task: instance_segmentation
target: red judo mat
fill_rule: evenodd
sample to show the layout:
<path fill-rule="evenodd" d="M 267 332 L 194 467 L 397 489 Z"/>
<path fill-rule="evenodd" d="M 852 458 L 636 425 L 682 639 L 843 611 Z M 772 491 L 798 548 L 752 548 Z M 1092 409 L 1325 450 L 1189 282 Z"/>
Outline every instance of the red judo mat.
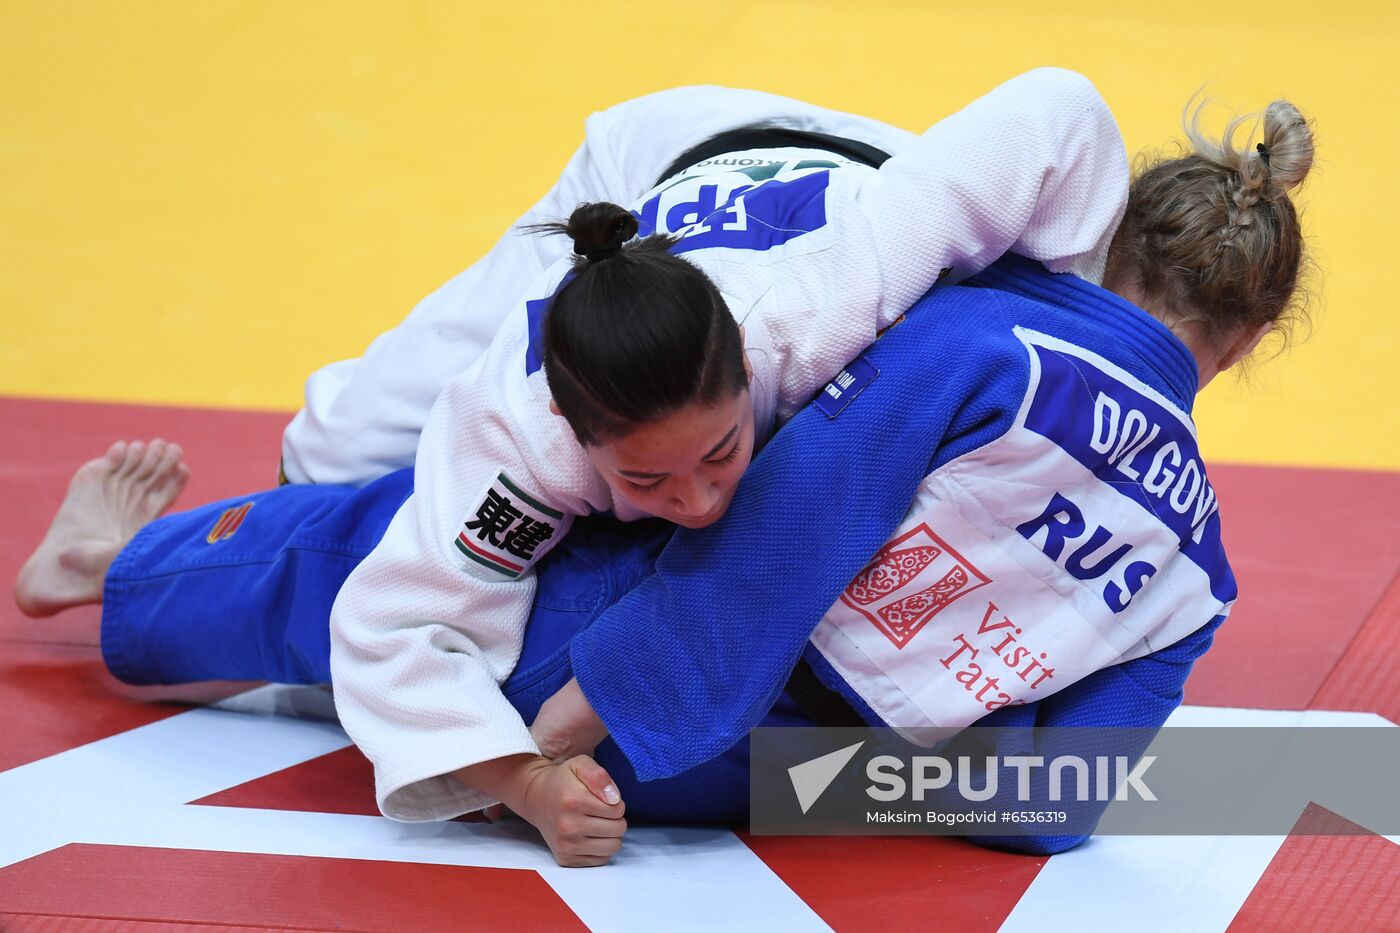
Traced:
<path fill-rule="evenodd" d="M 33 855 L 0 864 L 0 930 L 335 930 L 586 929 L 605 898 L 640 897 L 643 892 L 609 888 L 614 867 L 561 874 L 545 868 L 441 864 L 433 858 L 365 858 L 354 851 L 293 854 L 253 843 L 218 843 L 222 816 L 246 814 L 275 837 L 279 820 L 355 818 L 377 826 L 369 765 L 346 741 L 323 730 L 299 762 L 180 801 L 185 817 L 214 826 L 215 845 L 179 844 L 198 834 L 136 824 L 135 839 L 73 842 L 57 832 L 47 838 L 48 814 L 0 807 L 0 837 L 34 836 Z M 1400 474 L 1219 465 L 1212 470 L 1243 598 L 1187 684 L 1188 705 L 1262 710 L 1338 710 L 1400 718 Z M 1007 930 L 1036 927 L 1055 929 L 1112 892 L 1076 878 L 1074 867 L 1110 864 L 1118 842 L 1093 840 L 1087 854 L 1037 858 L 988 851 L 951 838 L 752 838 L 742 832 L 691 836 L 637 836 L 638 861 L 663 859 L 646 839 L 674 842 L 661 883 L 673 872 L 713 902 L 750 896 L 726 869 L 737 863 L 767 886 L 753 925 L 774 928 Z M 8 453 L 0 477 L 0 573 L 10 582 L 51 515 L 74 468 L 118 438 L 166 437 L 183 445 L 194 475 L 178 507 L 264 488 L 274 482 L 284 415 L 0 399 Z M 61 781 L 99 759 L 84 754 L 159 724 L 176 727 L 203 706 L 250 690 L 251 683 L 137 689 L 116 682 L 100 664 L 95 608 L 39 622 L 22 618 L 7 600 L 0 616 L 0 775 L 49 766 Z M 1290 836 L 1242 873 L 1215 928 L 1233 930 L 1400 930 L 1400 846 L 1385 837 L 1363 834 Z M 1083 929 L 1162 928 L 1162 922 L 1110 906 L 1084 918 Z M 678 929 L 695 921 L 678 906 L 674 916 L 657 907 L 633 928 Z M 1221 896 L 1218 877 L 1170 893 L 1182 902 Z M 522 826 L 508 843 L 533 858 L 544 851 Z M 1328 827 L 1342 818 L 1314 805 L 1299 820 Z M 1170 842 L 1147 840 L 1133 851 L 1150 864 L 1153 844 L 1171 865 Z M 178 762 L 182 748 L 132 745 L 171 753 Z M 88 826 L 87 838 L 106 838 L 100 826 Z M 65 814 L 61 798 L 53 807 L 53 822 Z"/>

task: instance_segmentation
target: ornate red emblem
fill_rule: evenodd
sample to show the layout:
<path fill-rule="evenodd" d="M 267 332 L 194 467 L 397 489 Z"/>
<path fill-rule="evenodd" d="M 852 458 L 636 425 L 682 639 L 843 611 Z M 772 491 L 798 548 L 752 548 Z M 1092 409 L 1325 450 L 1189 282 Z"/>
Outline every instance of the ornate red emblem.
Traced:
<path fill-rule="evenodd" d="M 921 524 L 886 544 L 841 595 L 842 602 L 870 620 L 898 649 L 902 649 L 934 616 L 959 598 L 991 581 L 935 534 L 927 524 Z"/>
<path fill-rule="evenodd" d="M 868 605 L 888 595 L 918 575 L 941 555 L 942 550 L 931 545 L 891 551 L 880 559 L 866 567 L 852 582 L 846 591 L 851 598 L 863 605 Z"/>

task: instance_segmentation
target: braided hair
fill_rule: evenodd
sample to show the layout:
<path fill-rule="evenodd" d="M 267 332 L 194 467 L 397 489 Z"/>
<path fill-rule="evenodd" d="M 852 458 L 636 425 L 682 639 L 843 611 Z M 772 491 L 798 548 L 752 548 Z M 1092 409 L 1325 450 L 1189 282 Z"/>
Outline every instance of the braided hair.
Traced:
<path fill-rule="evenodd" d="M 1183 157 L 1159 160 L 1141 168 L 1131 186 L 1125 215 L 1111 246 L 1105 286 L 1120 292 L 1127 287 L 1154 311 L 1170 311 L 1171 322 L 1186 320 L 1200 322 L 1211 336 L 1223 336 L 1271 323 L 1284 335 L 1294 319 L 1306 317 L 1298 286 L 1308 267 L 1299 219 L 1289 194 L 1305 181 L 1314 160 L 1313 134 L 1307 121 L 1288 100 L 1272 102 L 1262 117 L 1232 118 L 1219 141 L 1208 138 L 1199 126 L 1206 103 L 1189 110 L 1182 120 L 1192 151 Z M 1247 126 L 1244 144 L 1236 142 Z"/>

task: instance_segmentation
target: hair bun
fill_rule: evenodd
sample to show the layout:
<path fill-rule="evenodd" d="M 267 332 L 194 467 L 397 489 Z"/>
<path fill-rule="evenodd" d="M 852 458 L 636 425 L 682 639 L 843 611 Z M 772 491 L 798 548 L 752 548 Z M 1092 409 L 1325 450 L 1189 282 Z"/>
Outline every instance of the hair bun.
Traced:
<path fill-rule="evenodd" d="M 1230 219 L 1231 224 L 1247 224 L 1251 222 L 1250 211 L 1260 198 L 1272 198 L 1286 195 L 1305 180 L 1313 163 L 1313 135 L 1307 119 L 1288 101 L 1277 100 L 1270 104 L 1261 119 L 1256 115 L 1238 115 L 1229 120 L 1220 138 L 1208 138 L 1201 129 L 1202 116 L 1211 101 L 1204 100 L 1194 106 L 1189 103 L 1183 124 L 1195 154 L 1234 173 L 1236 180 L 1230 196 L 1236 210 Z M 1251 144 L 1256 138 L 1262 122 L 1262 143 L 1240 146 L 1238 138 L 1245 129 L 1254 127 L 1246 136 Z"/>
<path fill-rule="evenodd" d="M 637 219 L 626 209 L 610 202 L 583 203 L 573 211 L 563 229 L 573 241 L 575 254 L 590 262 L 600 261 L 618 253 L 626 242 L 636 235 L 639 227 Z"/>
<path fill-rule="evenodd" d="M 1294 105 L 1285 100 L 1276 100 L 1269 105 L 1264 116 L 1263 145 L 1268 154 L 1266 162 L 1269 176 L 1275 187 L 1283 192 L 1299 186 L 1306 178 L 1314 161 L 1313 134 L 1307 121 Z"/>

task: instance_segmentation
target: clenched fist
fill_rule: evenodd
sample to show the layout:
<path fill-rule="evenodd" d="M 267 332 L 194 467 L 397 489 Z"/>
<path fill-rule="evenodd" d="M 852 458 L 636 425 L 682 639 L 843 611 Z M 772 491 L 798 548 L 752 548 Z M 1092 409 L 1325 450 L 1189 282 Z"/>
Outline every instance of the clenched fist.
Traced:
<path fill-rule="evenodd" d="M 625 806 L 609 774 L 590 757 L 580 755 L 557 762 L 536 759 L 526 774 L 523 796 L 511 807 L 540 831 L 558 863 L 566 868 L 604 865 L 620 849 L 627 826 L 624 817 Z"/>

